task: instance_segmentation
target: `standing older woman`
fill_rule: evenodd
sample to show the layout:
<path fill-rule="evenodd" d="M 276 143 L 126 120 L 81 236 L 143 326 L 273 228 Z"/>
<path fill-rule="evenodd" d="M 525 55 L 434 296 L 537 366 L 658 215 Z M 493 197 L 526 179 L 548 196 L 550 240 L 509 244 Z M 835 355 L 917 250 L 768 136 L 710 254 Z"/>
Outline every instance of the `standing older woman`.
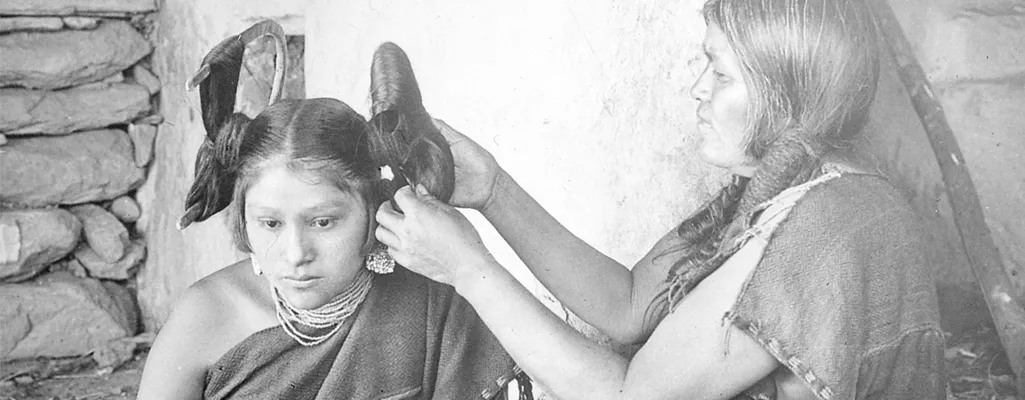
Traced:
<path fill-rule="evenodd" d="M 630 361 L 594 344 L 554 316 L 492 258 L 471 225 L 456 211 L 418 188 L 403 188 L 394 195 L 401 213 L 385 203 L 378 212 L 377 236 L 397 260 L 414 271 L 455 287 L 471 304 L 522 368 L 563 399 L 726 399 L 730 398 L 827 399 L 903 399 L 944 398 L 943 345 L 932 279 L 921 247 L 923 236 L 911 207 L 885 179 L 865 172 L 836 154 L 863 127 L 874 95 L 879 67 L 877 35 L 867 4 L 860 0 L 711 0 L 703 7 L 707 28 L 703 45 L 709 63 L 690 90 L 696 100 L 702 157 L 734 174 L 731 184 L 660 240 L 631 270 L 603 255 L 567 231 L 504 172 L 486 151 L 439 121 L 456 155 L 457 181 L 451 204 L 478 209 L 493 224 L 542 283 L 582 319 L 622 342 L 644 344 Z"/>

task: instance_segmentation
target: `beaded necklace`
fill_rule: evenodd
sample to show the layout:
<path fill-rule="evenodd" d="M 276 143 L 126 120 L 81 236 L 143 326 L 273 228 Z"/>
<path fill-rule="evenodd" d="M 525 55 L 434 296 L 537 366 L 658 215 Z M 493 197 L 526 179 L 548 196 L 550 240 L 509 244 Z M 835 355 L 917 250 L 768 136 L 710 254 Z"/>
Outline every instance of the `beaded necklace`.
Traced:
<path fill-rule="evenodd" d="M 308 310 L 296 307 L 280 294 L 277 288 L 271 285 L 275 306 L 277 319 L 285 332 L 303 346 L 312 346 L 322 343 L 341 329 L 343 320 L 353 314 L 366 297 L 372 285 L 374 275 L 362 267 L 354 280 L 343 292 L 336 296 L 329 302 L 317 308 Z M 331 328 L 328 332 L 319 335 L 303 333 L 296 324 L 319 330 Z"/>

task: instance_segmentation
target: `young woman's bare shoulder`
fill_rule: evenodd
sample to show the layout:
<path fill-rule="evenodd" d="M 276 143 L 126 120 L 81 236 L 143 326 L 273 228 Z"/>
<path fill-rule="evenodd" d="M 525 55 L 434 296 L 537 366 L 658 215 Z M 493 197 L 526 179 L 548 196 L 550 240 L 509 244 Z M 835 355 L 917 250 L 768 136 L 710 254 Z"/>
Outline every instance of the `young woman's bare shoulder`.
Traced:
<path fill-rule="evenodd" d="M 145 393 L 150 398 L 160 398 L 168 393 L 175 393 L 183 398 L 198 398 L 201 394 L 206 371 L 222 355 L 245 335 L 247 330 L 238 323 L 239 304 L 245 304 L 246 287 L 253 285 L 243 274 L 247 264 L 241 266 L 237 263 L 222 269 L 190 286 L 176 302 L 171 313 L 164 323 L 149 354 L 140 387 L 140 394 Z"/>
<path fill-rule="evenodd" d="M 273 314 L 267 313 L 261 305 L 262 301 L 258 297 L 262 292 L 258 291 L 262 279 L 254 275 L 247 261 L 241 261 L 218 270 L 191 285 L 177 301 L 173 310 L 161 330 L 161 336 L 167 335 L 169 340 L 180 344 L 179 348 L 193 348 L 211 363 L 222 354 L 253 332 L 267 326 L 273 325 Z"/>

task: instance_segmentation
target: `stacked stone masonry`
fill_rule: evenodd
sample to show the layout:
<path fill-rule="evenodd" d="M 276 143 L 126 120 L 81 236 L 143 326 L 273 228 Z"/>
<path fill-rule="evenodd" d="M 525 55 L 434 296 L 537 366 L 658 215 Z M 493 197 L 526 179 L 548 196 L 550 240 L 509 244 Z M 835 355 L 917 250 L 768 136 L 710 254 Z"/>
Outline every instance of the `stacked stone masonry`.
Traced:
<path fill-rule="evenodd" d="M 155 0 L 87 1 L 6 0 L 0 3 L 0 114 L 0 327 L 0 361 L 37 357 L 61 357 L 91 354 L 105 365 L 111 364 L 110 355 L 123 353 L 125 339 L 139 333 L 139 315 L 133 279 L 146 254 L 146 245 L 133 225 L 142 213 L 134 193 L 145 179 L 161 117 L 155 113 L 153 95 L 160 90 L 159 79 L 150 71 L 149 58 L 153 48 L 147 36 L 148 14 L 156 10 Z"/>

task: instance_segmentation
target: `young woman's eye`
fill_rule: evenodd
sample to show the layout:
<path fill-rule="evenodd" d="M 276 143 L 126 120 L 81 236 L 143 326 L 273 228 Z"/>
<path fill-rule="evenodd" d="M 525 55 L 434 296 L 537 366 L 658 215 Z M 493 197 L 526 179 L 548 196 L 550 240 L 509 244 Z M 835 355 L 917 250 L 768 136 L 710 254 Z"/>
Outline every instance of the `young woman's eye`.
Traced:
<path fill-rule="evenodd" d="M 315 227 L 320 228 L 328 228 L 334 225 L 335 221 L 335 219 L 331 218 L 319 218 L 314 220 L 312 225 Z"/>
<path fill-rule="evenodd" d="M 269 229 L 276 229 L 280 227 L 281 226 L 281 222 L 276 220 L 268 219 L 262 219 L 258 221 L 262 227 Z"/>

